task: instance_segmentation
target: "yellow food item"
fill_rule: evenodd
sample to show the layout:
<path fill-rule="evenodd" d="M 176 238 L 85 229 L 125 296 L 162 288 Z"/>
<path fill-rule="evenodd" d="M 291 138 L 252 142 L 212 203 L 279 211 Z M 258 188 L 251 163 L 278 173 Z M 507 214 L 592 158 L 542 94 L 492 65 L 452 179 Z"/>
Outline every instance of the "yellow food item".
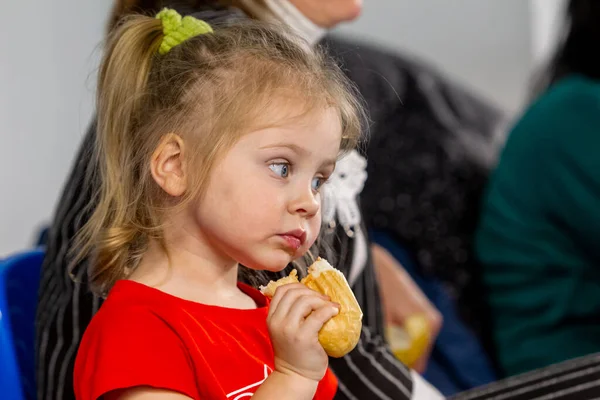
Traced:
<path fill-rule="evenodd" d="M 332 301 L 341 305 L 340 310 L 338 314 L 325 323 L 319 333 L 319 341 L 329 356 L 336 357 L 341 357 L 353 350 L 359 340 L 362 328 L 362 311 L 345 277 L 339 270 L 335 269 L 325 260 L 319 258 L 316 262 L 311 265 L 308 270 L 309 274 L 300 282 L 308 287 L 320 293 L 330 297 Z"/>
<path fill-rule="evenodd" d="M 413 367 L 416 362 L 426 351 L 431 341 L 430 328 L 427 318 L 422 314 L 417 314 L 407 318 L 403 327 L 393 325 L 387 326 L 386 333 L 388 342 L 392 351 L 397 358 L 409 367 Z"/>
<path fill-rule="evenodd" d="M 338 270 L 332 267 L 326 260 L 320 258 L 308 268 L 308 275 L 299 282 L 320 293 L 330 297 L 331 301 L 340 304 L 340 312 L 325 323 L 319 333 L 319 341 L 328 355 L 332 357 L 342 357 L 353 349 L 358 342 L 362 328 L 362 311 L 344 275 Z M 267 286 L 261 287 L 261 291 L 267 296 L 272 297 L 277 287 L 298 281 L 295 269 L 290 275 L 275 282 L 271 281 Z"/>
<path fill-rule="evenodd" d="M 277 288 L 284 285 L 294 283 L 299 283 L 297 272 L 294 268 L 288 276 L 280 279 L 276 281 L 271 281 L 265 286 L 260 286 L 260 290 L 266 297 L 272 298 L 274 295 Z"/>

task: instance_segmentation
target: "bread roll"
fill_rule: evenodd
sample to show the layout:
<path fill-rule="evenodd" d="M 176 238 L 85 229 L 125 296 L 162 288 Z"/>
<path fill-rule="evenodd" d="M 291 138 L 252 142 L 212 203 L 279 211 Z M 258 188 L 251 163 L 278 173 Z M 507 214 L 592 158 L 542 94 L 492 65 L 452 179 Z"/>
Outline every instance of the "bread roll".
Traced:
<path fill-rule="evenodd" d="M 288 276 L 280 279 L 276 281 L 271 281 L 265 286 L 260 286 L 260 290 L 266 297 L 272 298 L 274 295 L 277 288 L 284 285 L 294 283 L 300 283 L 297 276 L 297 272 L 294 268 Z"/>
<path fill-rule="evenodd" d="M 319 333 L 319 341 L 328 355 L 332 357 L 341 357 L 350 352 L 356 345 L 360 337 L 362 326 L 362 311 L 344 275 L 338 270 L 333 268 L 326 260 L 320 258 L 309 267 L 307 276 L 301 280 L 301 283 L 314 290 L 331 298 L 331 301 L 338 303 L 341 307 L 339 313 L 324 324 Z M 290 283 L 298 282 L 297 274 L 294 269 L 290 275 L 275 282 L 271 281 L 266 287 L 261 287 L 261 291 L 267 296 L 272 297 L 277 287 Z"/>

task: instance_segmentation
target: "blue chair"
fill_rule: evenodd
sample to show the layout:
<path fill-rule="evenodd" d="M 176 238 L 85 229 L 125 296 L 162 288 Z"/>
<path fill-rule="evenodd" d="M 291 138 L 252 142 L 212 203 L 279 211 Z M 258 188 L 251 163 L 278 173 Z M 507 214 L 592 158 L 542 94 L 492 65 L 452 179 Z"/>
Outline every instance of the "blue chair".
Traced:
<path fill-rule="evenodd" d="M 44 250 L 35 250 L 15 255 L 0 261 L 0 399 L 21 400 L 35 399 L 36 395 L 35 380 L 35 318 L 42 261 L 44 257 Z"/>

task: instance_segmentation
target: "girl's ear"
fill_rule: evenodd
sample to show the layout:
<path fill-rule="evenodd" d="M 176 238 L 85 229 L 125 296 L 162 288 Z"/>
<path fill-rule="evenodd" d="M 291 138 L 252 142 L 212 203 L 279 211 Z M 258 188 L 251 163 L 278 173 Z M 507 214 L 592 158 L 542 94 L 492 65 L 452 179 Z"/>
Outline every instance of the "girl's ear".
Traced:
<path fill-rule="evenodd" d="M 151 160 L 151 173 L 154 180 L 165 192 L 171 196 L 176 197 L 183 195 L 187 189 L 187 180 L 185 164 L 183 159 L 184 153 L 184 142 L 182 138 L 176 134 L 171 133 L 162 137 L 160 142 L 153 154 Z"/>

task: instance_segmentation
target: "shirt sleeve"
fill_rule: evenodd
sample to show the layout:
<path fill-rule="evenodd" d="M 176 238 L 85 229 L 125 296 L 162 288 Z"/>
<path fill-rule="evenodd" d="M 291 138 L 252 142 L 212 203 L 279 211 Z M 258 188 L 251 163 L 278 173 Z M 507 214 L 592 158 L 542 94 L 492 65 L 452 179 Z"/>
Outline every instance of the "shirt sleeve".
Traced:
<path fill-rule="evenodd" d="M 192 364 L 183 344 L 169 326 L 157 316 L 146 310 L 131 310 L 117 315 L 103 315 L 92 322 L 85 334 L 78 353 L 75 366 L 74 384 L 77 400 L 95 400 L 112 390 L 146 386 L 178 392 L 198 400 L 198 394 Z"/>
<path fill-rule="evenodd" d="M 411 371 L 411 375 L 413 379 L 413 391 L 411 399 L 414 400 L 442 400 L 446 398 L 434 387 L 422 377 L 415 371 Z"/>

